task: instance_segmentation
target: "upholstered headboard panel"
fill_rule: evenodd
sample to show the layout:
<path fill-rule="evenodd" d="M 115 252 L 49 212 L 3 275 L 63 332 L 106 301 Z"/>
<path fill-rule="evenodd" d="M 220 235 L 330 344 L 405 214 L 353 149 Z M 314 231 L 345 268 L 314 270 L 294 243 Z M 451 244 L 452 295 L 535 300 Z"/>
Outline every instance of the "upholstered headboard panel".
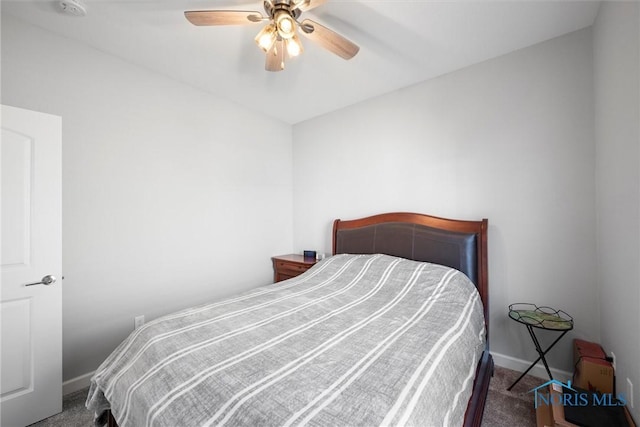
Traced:
<path fill-rule="evenodd" d="M 365 226 L 358 228 L 337 230 L 335 253 L 373 254 L 380 253 L 414 260 L 439 264 L 451 267 L 463 272 L 476 284 L 478 284 L 477 243 L 477 233 L 467 233 L 443 230 L 421 225 L 396 222 L 389 222 Z"/>

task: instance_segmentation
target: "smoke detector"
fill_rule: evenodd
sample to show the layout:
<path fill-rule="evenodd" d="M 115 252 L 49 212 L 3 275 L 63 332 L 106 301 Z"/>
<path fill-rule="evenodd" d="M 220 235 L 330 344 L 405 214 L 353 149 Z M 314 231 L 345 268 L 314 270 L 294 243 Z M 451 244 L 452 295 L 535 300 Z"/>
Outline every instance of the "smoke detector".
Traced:
<path fill-rule="evenodd" d="M 67 14 L 75 16 L 82 17 L 86 16 L 87 12 L 86 6 L 82 0 L 63 0 L 59 2 L 61 11 Z"/>

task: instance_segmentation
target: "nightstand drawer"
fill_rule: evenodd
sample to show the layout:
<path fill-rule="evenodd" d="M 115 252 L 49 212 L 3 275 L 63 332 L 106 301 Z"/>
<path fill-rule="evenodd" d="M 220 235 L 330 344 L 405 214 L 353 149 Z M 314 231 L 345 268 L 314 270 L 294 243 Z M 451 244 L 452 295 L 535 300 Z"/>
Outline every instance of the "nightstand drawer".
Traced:
<path fill-rule="evenodd" d="M 274 271 L 274 282 L 277 282 L 295 277 L 305 272 L 313 266 L 316 262 L 316 260 L 312 258 L 305 258 L 301 255 L 293 254 L 277 256 L 272 258 Z"/>
<path fill-rule="evenodd" d="M 276 267 L 277 270 L 282 273 L 289 272 L 293 274 L 300 274 L 308 270 L 311 266 L 307 265 L 295 264 L 282 261 L 278 261 Z"/>

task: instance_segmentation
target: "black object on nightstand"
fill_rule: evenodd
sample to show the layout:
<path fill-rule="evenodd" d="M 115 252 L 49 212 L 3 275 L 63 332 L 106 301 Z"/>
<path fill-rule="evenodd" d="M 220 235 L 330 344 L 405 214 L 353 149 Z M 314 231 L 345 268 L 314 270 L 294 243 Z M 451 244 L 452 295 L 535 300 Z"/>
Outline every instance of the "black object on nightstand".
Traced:
<path fill-rule="evenodd" d="M 513 320 L 525 325 L 531 337 L 539 356 L 529 367 L 507 390 L 509 391 L 535 366 L 538 361 L 542 360 L 550 379 L 554 380 L 545 357 L 549 350 L 568 332 L 573 329 L 573 318 L 564 311 L 545 306 L 539 307 L 537 305 L 528 303 L 517 303 L 509 305 L 509 317 Z M 543 350 L 534 332 L 533 328 L 562 332 L 553 343 Z"/>

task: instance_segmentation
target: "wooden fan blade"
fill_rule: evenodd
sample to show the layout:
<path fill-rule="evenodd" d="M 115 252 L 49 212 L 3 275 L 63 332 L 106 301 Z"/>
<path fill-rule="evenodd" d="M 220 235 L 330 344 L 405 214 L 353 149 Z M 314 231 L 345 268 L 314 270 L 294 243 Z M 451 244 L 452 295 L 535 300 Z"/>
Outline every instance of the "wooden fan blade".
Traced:
<path fill-rule="evenodd" d="M 281 39 L 276 41 L 266 54 L 265 69 L 273 72 L 282 71 L 284 68 L 284 51 L 285 47 L 284 44 L 284 40 Z"/>
<path fill-rule="evenodd" d="M 313 9 L 326 3 L 328 1 L 326 0 L 302 0 L 299 4 L 295 5 L 293 9 L 298 9 L 303 12 Z"/>
<path fill-rule="evenodd" d="M 238 11 L 216 10 L 209 10 L 207 11 L 186 11 L 184 12 L 186 19 L 194 25 L 199 26 L 233 25 L 246 25 L 258 23 L 263 21 L 263 17 L 260 12 L 250 11 Z"/>
<path fill-rule="evenodd" d="M 302 34 L 311 40 L 317 43 L 326 49 L 347 60 L 352 58 L 358 53 L 359 47 L 355 44 L 332 30 L 308 19 L 302 22 L 301 25 Z"/>

